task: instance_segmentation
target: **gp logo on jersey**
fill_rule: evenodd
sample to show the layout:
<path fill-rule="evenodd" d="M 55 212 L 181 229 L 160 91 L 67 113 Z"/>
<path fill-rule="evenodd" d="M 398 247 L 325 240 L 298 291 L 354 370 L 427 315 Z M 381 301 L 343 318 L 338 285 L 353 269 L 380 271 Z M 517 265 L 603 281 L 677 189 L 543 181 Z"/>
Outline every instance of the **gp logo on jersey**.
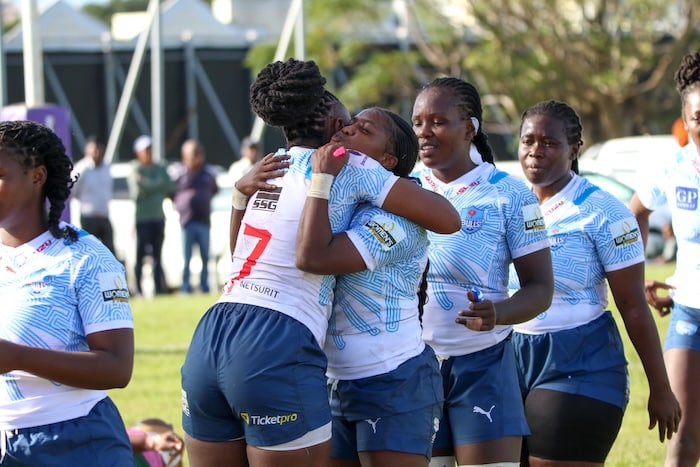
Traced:
<path fill-rule="evenodd" d="M 629 218 L 616 222 L 611 225 L 610 230 L 612 236 L 616 247 L 619 247 L 633 244 L 640 240 L 640 233 L 636 223 L 633 218 Z"/>
<path fill-rule="evenodd" d="M 99 274 L 100 289 L 104 303 L 105 302 L 126 303 L 129 299 L 129 295 L 126 283 L 123 276 L 116 272 L 105 272 Z"/>
<path fill-rule="evenodd" d="M 462 221 L 462 230 L 468 233 L 472 233 L 477 231 L 482 228 L 482 227 L 485 222 L 485 214 L 484 210 L 474 207 L 468 207 L 463 209 L 461 213 Z"/>
<path fill-rule="evenodd" d="M 676 187 L 676 191 L 675 195 L 676 205 L 678 209 L 689 210 L 696 210 L 698 206 L 698 189 L 690 187 Z"/>
<path fill-rule="evenodd" d="M 535 203 L 533 204 L 525 205 L 522 207 L 522 211 L 524 220 L 525 232 L 534 232 L 546 229 L 545 222 L 539 205 Z"/>
<path fill-rule="evenodd" d="M 275 212 L 277 205 L 283 187 L 278 187 L 272 190 L 260 190 L 257 192 L 253 201 L 251 209 L 256 210 Z"/>
<path fill-rule="evenodd" d="M 382 215 L 376 215 L 364 225 L 364 228 L 378 240 L 383 250 L 387 251 L 406 238 L 406 234 L 404 230 L 391 219 Z"/>

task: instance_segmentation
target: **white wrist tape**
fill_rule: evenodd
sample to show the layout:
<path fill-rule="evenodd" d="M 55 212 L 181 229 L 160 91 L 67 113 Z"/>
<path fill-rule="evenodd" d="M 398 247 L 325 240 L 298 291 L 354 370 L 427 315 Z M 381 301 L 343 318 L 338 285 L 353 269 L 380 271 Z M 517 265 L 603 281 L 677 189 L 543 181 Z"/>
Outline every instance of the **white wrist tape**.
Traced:
<path fill-rule="evenodd" d="M 307 196 L 329 200 L 331 188 L 334 179 L 334 175 L 323 173 L 313 173 L 311 177 L 311 183 L 308 191 Z"/>
<path fill-rule="evenodd" d="M 236 210 L 245 210 L 247 206 L 248 197 L 241 192 L 234 186 L 232 188 L 232 194 L 231 203 L 232 207 Z"/>

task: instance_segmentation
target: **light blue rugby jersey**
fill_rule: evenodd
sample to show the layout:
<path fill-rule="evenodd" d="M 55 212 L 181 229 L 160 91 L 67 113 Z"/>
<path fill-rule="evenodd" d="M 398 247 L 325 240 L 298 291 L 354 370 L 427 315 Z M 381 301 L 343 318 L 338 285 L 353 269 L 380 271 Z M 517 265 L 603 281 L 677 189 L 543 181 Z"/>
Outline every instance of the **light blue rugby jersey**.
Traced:
<path fill-rule="evenodd" d="M 700 210 L 698 206 L 700 187 L 700 157 L 697 147 L 691 142 L 677 152 L 673 158 L 656 168 L 649 183 L 638 190 L 640 201 L 648 208 L 654 210 L 668 202 L 672 216 L 672 223 L 677 242 L 677 250 L 676 269 L 673 277 L 668 281 L 677 287 L 671 293 L 675 302 L 693 308 L 700 308 L 700 237 Z"/>
<path fill-rule="evenodd" d="M 573 328 L 592 321 L 604 312 L 608 304 L 608 292 L 605 273 L 625 268 L 644 261 L 644 251 L 637 222 L 627 207 L 607 192 L 598 188 L 586 179 L 572 173 L 572 180 L 556 195 L 541 205 L 549 237 L 555 283 L 551 307 L 532 320 L 515 326 L 515 331 L 529 333 L 541 333 Z"/>
<path fill-rule="evenodd" d="M 446 235 L 427 232 L 430 241 L 429 254 L 428 291 L 429 299 L 423 312 L 424 340 L 432 346 L 438 355 L 453 356 L 468 354 L 491 346 L 506 338 L 513 327 L 500 325 L 487 332 L 471 331 L 453 322 L 458 312 L 468 308 L 467 287 L 478 286 L 488 300 L 499 301 L 507 298 L 509 266 L 514 259 L 548 247 L 544 223 L 536 197 L 523 182 L 495 168 L 492 164 L 484 163 L 450 183 L 441 183 L 426 167 L 417 173 L 424 187 L 439 193 L 448 199 L 462 216 L 462 227 L 460 231 Z"/>
<path fill-rule="evenodd" d="M 365 261 L 367 269 L 360 272 L 338 276 L 335 289 L 335 295 L 325 348 L 328 361 L 328 377 L 345 380 L 363 378 L 390 372 L 407 360 L 421 353 L 424 349 L 418 312 L 417 292 L 427 261 L 428 238 L 425 230 L 412 222 L 367 204 L 357 207 L 347 234 Z"/>
<path fill-rule="evenodd" d="M 124 268 L 101 242 L 81 229 L 79 241 L 73 242 L 54 238 L 48 231 L 16 249 L 0 245 L 0 294 L 3 298 L 2 312 L 0 312 L 0 338 L 19 344 L 52 350 L 77 352 L 89 350 L 86 337 L 90 333 L 119 328 L 133 328 L 133 323 Z M 75 388 L 44 379 L 22 371 L 0 374 L 0 429 L 19 428 L 42 425 L 86 415 L 95 403 L 106 396 L 106 392 Z"/>
<path fill-rule="evenodd" d="M 308 327 L 323 348 L 328 320 L 331 309 L 335 276 L 306 273 L 296 268 L 296 241 L 300 217 L 304 206 L 312 172 L 311 161 L 313 149 L 294 147 L 286 151 L 292 156 L 292 164 L 284 176 L 269 182 L 277 186 L 277 190 L 256 192 L 249 200 L 238 236 L 233 256 L 232 273 L 224 288 L 224 292 L 219 301 L 244 303 L 273 309 L 296 319 Z M 350 155 L 348 161 L 333 182 L 329 202 L 329 214 L 331 226 L 334 234 L 346 230 L 356 206 L 363 200 L 380 206 L 398 178 L 371 158 L 362 154 L 355 153 Z"/>

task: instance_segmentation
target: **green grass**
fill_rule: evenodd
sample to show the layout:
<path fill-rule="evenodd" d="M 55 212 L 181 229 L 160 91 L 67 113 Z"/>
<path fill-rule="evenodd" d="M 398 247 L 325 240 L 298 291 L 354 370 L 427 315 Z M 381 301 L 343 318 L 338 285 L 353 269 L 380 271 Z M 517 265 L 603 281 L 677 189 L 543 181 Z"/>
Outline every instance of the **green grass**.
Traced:
<path fill-rule="evenodd" d="M 182 434 L 181 415 L 180 368 L 193 331 L 202 314 L 217 299 L 217 295 L 192 295 L 188 296 L 168 296 L 151 299 L 133 299 L 132 304 L 135 323 L 136 350 L 134 372 L 131 382 L 126 389 L 110 391 L 110 395 L 118 406 L 127 425 L 131 425 L 144 418 L 159 417 L 173 423 L 178 433 Z M 648 393 L 647 383 L 640 362 L 625 333 L 621 321 L 618 320 L 625 343 L 631 378 L 631 391 L 630 400 L 620 433 L 606 465 L 611 466 L 654 466 L 663 465 L 665 445 L 658 442 L 658 432 L 648 430 L 648 416 L 646 408 Z M 672 273 L 673 265 L 650 265 L 647 270 L 648 278 L 664 279 Z M 660 336 L 664 337 L 668 320 L 656 318 Z"/>

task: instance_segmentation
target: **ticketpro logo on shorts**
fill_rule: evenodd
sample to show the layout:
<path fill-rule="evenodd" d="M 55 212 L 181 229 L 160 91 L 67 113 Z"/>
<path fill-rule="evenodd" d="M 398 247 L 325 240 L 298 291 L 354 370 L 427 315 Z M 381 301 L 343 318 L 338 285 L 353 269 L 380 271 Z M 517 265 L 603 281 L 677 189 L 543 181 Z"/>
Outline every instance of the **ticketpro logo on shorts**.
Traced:
<path fill-rule="evenodd" d="M 289 422 L 295 422 L 298 418 L 298 414 L 296 413 L 280 415 L 252 415 L 246 412 L 241 412 L 241 417 L 246 424 L 253 425 L 282 425 Z"/>

